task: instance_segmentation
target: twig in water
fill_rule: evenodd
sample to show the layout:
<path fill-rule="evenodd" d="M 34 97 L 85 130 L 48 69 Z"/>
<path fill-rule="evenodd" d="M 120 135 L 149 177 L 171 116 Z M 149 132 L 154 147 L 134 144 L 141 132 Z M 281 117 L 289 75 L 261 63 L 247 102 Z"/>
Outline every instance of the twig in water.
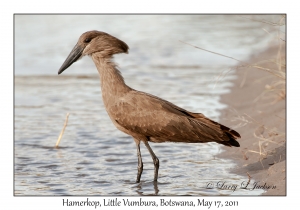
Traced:
<path fill-rule="evenodd" d="M 62 130 L 60 134 L 56 143 L 55 147 L 58 148 L 58 146 L 61 140 L 63 134 L 68 122 L 69 113 L 67 113 L 66 118 L 63 129 Z"/>

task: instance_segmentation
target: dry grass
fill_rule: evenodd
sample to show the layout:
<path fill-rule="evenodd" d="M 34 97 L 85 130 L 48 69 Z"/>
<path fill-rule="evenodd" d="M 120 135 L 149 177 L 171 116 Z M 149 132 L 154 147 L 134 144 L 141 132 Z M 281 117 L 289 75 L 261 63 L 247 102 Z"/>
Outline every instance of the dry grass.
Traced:
<path fill-rule="evenodd" d="M 279 21 L 278 22 L 274 22 L 263 19 L 260 19 L 250 18 L 244 15 L 239 15 L 239 17 L 247 19 L 254 21 L 260 22 L 263 23 L 274 26 L 281 26 L 285 25 L 284 23 L 285 17 L 286 19 L 285 15 L 281 15 L 281 17 Z"/>
<path fill-rule="evenodd" d="M 255 63 L 248 63 L 227 55 L 215 52 L 181 41 L 183 43 L 189 45 L 193 47 L 213 54 L 231 59 L 239 62 L 241 65 L 237 66 L 235 70 L 245 70 L 244 77 L 241 82 L 240 87 L 242 87 L 245 83 L 248 72 L 251 68 L 264 71 L 269 73 L 269 77 L 274 77 L 273 83 L 265 84 L 265 88 L 263 92 L 256 97 L 253 102 L 268 101 L 267 106 L 271 106 L 278 102 L 278 101 L 285 100 L 286 96 L 286 63 L 285 54 L 282 54 L 283 50 L 286 44 L 285 39 L 281 38 L 281 34 L 285 32 L 280 31 L 280 26 L 284 26 L 286 18 L 285 15 L 281 15 L 278 22 L 272 22 L 262 19 L 249 18 L 245 16 L 240 16 L 240 17 L 260 22 L 277 27 L 277 34 L 276 38 L 278 42 L 278 47 L 277 56 L 273 58 L 269 59 L 264 59 L 259 61 Z M 263 158 L 267 158 L 268 153 L 272 151 L 267 149 L 268 144 L 282 145 L 286 140 L 279 142 L 274 140 L 275 136 L 278 141 L 279 137 L 285 137 L 285 133 L 278 132 L 276 127 L 270 128 L 245 113 L 241 115 L 236 112 L 236 116 L 231 121 L 239 122 L 234 128 L 234 129 L 245 126 L 248 124 L 253 123 L 257 125 L 256 129 L 253 131 L 253 135 L 258 141 L 258 149 L 257 151 L 249 149 L 243 153 L 243 158 L 248 161 L 247 152 L 258 154 L 260 157 L 260 162 Z M 231 70 L 221 73 L 216 80 L 216 84 L 221 78 L 224 78 Z M 266 31 L 269 35 L 270 32 L 263 28 L 262 30 Z M 281 119 L 284 124 L 286 119 Z M 260 82 L 266 78 L 262 78 L 261 77 Z M 273 68 L 269 68 L 270 65 Z"/>

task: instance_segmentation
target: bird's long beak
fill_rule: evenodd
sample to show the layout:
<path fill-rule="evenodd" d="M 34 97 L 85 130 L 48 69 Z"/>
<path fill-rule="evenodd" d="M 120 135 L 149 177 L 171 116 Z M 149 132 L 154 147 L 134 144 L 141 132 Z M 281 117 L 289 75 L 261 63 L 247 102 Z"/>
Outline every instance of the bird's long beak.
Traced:
<path fill-rule="evenodd" d="M 84 48 L 77 44 L 76 44 L 74 48 L 72 50 L 68 56 L 65 61 L 60 68 L 58 72 L 58 74 L 60 74 L 66 69 L 70 66 L 80 58 L 84 49 Z"/>

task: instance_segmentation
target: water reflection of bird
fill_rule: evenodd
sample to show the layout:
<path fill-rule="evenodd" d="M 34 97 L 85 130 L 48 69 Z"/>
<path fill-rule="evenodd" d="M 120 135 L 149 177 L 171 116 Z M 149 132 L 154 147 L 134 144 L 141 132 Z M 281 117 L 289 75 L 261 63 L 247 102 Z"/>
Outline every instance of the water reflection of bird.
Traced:
<path fill-rule="evenodd" d="M 129 48 L 126 43 L 106 33 L 98 31 L 90 31 L 81 35 L 77 43 L 57 73 L 60 74 L 71 65 L 83 56 L 87 55 L 91 56 L 96 66 L 100 76 L 103 101 L 107 112 L 112 121 L 117 128 L 127 134 L 132 136 L 136 144 L 138 160 L 138 167 L 137 182 L 140 182 L 140 178 L 143 170 L 143 164 L 140 149 L 140 141 L 144 143 L 151 155 L 154 165 L 154 181 L 157 181 L 159 165 L 159 160 L 152 150 L 148 142 L 160 143 L 163 142 L 174 142 L 197 143 L 215 142 L 227 146 L 233 146 L 238 147 L 240 146 L 236 139 L 240 137 L 239 133 L 225 126 L 211 120 L 200 113 L 192 113 L 165 100 L 149 94 L 135 90 L 126 85 L 122 76 L 115 64 L 111 59 L 114 54 L 123 53 L 128 53 Z"/>

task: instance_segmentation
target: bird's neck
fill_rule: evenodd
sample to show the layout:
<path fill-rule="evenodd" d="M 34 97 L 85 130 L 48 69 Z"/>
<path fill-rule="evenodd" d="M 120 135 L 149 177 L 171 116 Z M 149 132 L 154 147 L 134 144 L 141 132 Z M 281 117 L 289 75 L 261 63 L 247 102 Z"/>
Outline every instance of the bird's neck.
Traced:
<path fill-rule="evenodd" d="M 95 53 L 91 56 L 96 66 L 100 76 L 102 95 L 103 99 L 106 99 L 110 97 L 121 97 L 125 94 L 132 90 L 129 86 L 126 85 L 122 76 L 120 72 L 117 68 L 115 63 L 109 58 L 104 58 L 99 54 Z"/>

